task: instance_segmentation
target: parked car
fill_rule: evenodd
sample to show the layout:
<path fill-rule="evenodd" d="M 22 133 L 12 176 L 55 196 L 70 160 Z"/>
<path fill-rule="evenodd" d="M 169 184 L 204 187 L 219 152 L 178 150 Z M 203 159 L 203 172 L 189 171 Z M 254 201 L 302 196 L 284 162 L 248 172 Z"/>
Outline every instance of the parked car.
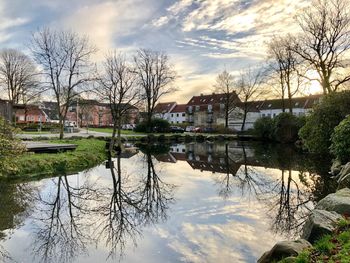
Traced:
<path fill-rule="evenodd" d="M 193 132 L 198 133 L 202 132 L 202 128 L 200 127 L 195 127 L 193 131 Z"/>
<path fill-rule="evenodd" d="M 195 126 L 187 126 L 185 130 L 187 132 L 193 132 L 195 128 Z"/>
<path fill-rule="evenodd" d="M 203 130 L 204 133 L 213 133 L 217 131 L 213 128 L 211 127 L 205 127 Z"/>
<path fill-rule="evenodd" d="M 123 130 L 133 130 L 135 127 L 135 125 L 133 124 L 123 124 L 122 127 Z"/>
<path fill-rule="evenodd" d="M 183 133 L 185 130 L 183 128 L 176 126 L 170 126 L 170 132 L 175 133 Z"/>

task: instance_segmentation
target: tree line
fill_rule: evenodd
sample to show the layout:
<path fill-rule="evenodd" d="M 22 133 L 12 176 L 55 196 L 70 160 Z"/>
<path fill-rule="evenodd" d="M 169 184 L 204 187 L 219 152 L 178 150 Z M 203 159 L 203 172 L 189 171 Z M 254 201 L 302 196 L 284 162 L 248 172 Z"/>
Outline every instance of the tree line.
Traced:
<path fill-rule="evenodd" d="M 302 10 L 295 18 L 299 28 L 298 33 L 275 36 L 267 43 L 268 54 L 266 58 L 266 64 L 255 68 L 250 68 L 241 72 L 237 76 L 230 73 L 225 70 L 219 74 L 216 79 L 215 90 L 226 95 L 225 112 L 225 124 L 228 128 L 228 119 L 230 114 L 237 107 L 237 100 L 234 99 L 236 93 L 242 102 L 243 116 L 242 130 L 244 130 L 245 122 L 248 112 L 253 105 L 249 102 L 256 100 L 266 92 L 264 85 L 268 84 L 269 92 L 276 91 L 277 95 L 282 101 L 282 109 L 284 113 L 287 109 L 291 114 L 293 110 L 292 99 L 296 94 L 302 94 L 306 86 L 312 81 L 319 83 L 324 95 L 345 89 L 349 86 L 350 78 L 349 62 L 350 54 L 350 12 L 347 0 L 314 0 L 309 7 Z"/>
<path fill-rule="evenodd" d="M 49 28 L 44 28 L 32 34 L 32 40 L 30 44 L 30 56 L 14 49 L 5 49 L 0 52 L 0 83 L 2 87 L 8 94 L 8 98 L 12 106 L 21 103 L 25 104 L 39 99 L 41 94 L 48 92 L 53 95 L 57 104 L 60 133 L 60 139 L 64 137 L 64 126 L 68 110 L 72 103 L 83 93 L 93 93 L 103 101 L 109 103 L 113 121 L 113 141 L 116 137 L 120 140 L 121 119 L 132 106 L 143 104 L 147 111 L 146 121 L 150 124 L 155 106 L 161 97 L 169 92 L 176 77 L 176 73 L 166 53 L 145 49 L 139 49 L 133 56 L 132 61 L 128 61 L 125 54 L 112 51 L 106 54 L 102 64 L 97 66 L 92 60 L 92 56 L 99 50 L 91 44 L 86 36 L 81 36 L 74 32 L 63 30 L 56 30 Z"/>

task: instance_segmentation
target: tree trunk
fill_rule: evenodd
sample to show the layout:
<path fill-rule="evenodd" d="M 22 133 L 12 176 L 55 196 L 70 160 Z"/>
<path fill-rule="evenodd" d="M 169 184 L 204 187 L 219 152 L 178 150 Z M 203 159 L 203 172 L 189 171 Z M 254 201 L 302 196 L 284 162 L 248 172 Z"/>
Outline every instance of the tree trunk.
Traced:
<path fill-rule="evenodd" d="M 243 118 L 241 129 L 241 131 L 244 131 L 245 125 L 247 114 L 248 109 L 245 107 L 247 106 L 245 106 Z"/>
<path fill-rule="evenodd" d="M 59 137 L 59 138 L 61 141 L 64 137 L 64 121 L 62 117 L 60 115 L 59 120 L 59 134 L 60 132 Z"/>

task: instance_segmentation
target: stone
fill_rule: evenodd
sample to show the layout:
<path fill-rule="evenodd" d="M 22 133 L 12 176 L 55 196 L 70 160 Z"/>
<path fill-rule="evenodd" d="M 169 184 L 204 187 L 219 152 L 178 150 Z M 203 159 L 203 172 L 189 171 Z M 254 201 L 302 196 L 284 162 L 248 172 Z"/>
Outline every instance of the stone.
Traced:
<path fill-rule="evenodd" d="M 342 189 L 337 191 L 336 193 L 330 194 L 323 199 L 316 205 L 315 209 L 331 211 L 333 211 L 341 215 L 350 215 L 350 189 L 348 188 L 344 188 Z"/>
<path fill-rule="evenodd" d="M 335 160 L 332 165 L 331 168 L 330 173 L 334 176 L 335 176 L 339 174 L 342 168 L 342 165 L 340 161 L 339 160 Z"/>
<path fill-rule="evenodd" d="M 291 257 L 295 257 L 296 256 L 305 249 L 309 247 L 311 247 L 311 245 L 308 241 L 303 239 L 298 239 L 300 240 L 292 241 L 285 241 L 279 242 L 269 251 L 265 252 L 262 256 L 258 261 L 258 263 L 269 263 L 281 260 L 285 258 Z"/>
<path fill-rule="evenodd" d="M 332 212 L 328 211 L 315 209 L 311 213 L 306 222 L 303 228 L 302 238 L 307 240 L 312 243 L 313 243 L 323 236 L 323 235 L 330 234 L 336 229 L 337 223 L 342 217 L 341 215 L 337 213 L 332 211 Z"/>

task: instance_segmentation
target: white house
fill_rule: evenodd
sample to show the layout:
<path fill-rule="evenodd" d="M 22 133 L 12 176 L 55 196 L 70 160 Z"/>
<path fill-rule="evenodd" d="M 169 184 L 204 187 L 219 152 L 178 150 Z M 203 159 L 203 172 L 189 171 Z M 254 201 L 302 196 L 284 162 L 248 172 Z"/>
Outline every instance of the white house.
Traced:
<path fill-rule="evenodd" d="M 186 123 L 187 122 L 187 118 L 186 109 L 187 105 L 185 104 L 179 104 L 175 106 L 170 112 L 169 122 L 172 124 Z"/>
<path fill-rule="evenodd" d="M 154 111 L 153 117 L 156 118 L 158 118 L 166 120 L 170 122 L 170 113 L 176 106 L 177 105 L 176 102 L 167 102 L 165 103 L 159 103 L 155 106 Z"/>

